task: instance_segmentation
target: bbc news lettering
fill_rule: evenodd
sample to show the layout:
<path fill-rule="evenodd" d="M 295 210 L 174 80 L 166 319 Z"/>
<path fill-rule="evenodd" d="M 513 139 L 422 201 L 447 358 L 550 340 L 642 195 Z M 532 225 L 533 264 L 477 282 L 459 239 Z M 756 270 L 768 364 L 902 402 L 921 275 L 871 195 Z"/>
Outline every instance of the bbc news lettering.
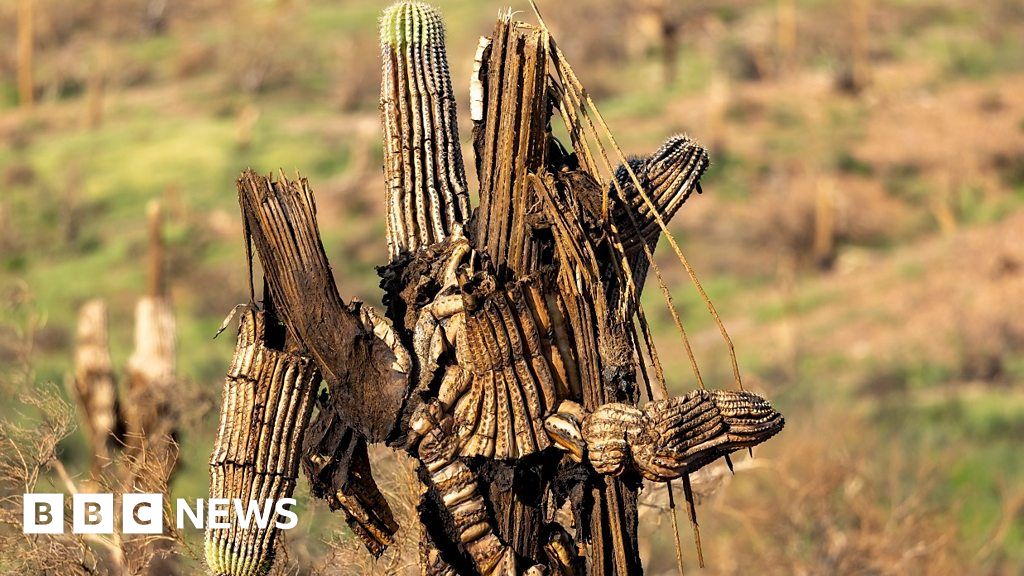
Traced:
<path fill-rule="evenodd" d="M 177 498 L 174 507 L 175 526 L 180 530 L 189 526 L 199 529 L 229 529 L 233 523 L 242 529 L 266 529 L 272 523 L 275 528 L 285 530 L 295 528 L 299 518 L 291 509 L 297 502 L 292 498 L 265 501 L 217 498 L 188 500 Z M 114 493 L 79 493 L 71 496 L 71 532 L 77 534 L 114 534 L 116 511 Z M 120 532 L 124 534 L 161 534 L 164 528 L 164 494 L 129 493 L 120 496 Z M 65 495 L 58 493 L 23 494 L 23 532 L 27 534 L 60 534 L 66 532 L 65 511 Z"/>

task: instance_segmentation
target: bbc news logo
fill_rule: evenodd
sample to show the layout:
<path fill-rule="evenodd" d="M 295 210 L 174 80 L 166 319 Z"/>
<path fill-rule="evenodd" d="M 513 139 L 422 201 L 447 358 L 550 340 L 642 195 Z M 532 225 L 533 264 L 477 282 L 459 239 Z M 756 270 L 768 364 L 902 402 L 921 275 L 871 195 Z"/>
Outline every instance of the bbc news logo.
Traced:
<path fill-rule="evenodd" d="M 175 503 L 175 520 L 177 529 L 184 529 L 189 524 L 198 529 L 229 529 L 232 517 L 239 528 L 267 529 L 272 523 L 274 528 L 286 530 L 296 527 L 298 520 L 297 515 L 290 508 L 297 503 L 293 498 L 247 502 L 240 499 L 197 499 L 191 506 L 186 499 L 178 498 Z M 115 509 L 114 495 L 109 493 L 81 493 L 72 495 L 71 514 L 71 526 L 73 534 L 114 534 Z M 125 534 L 160 534 L 164 532 L 163 494 L 128 493 L 121 496 L 121 520 L 120 533 Z M 24 494 L 23 513 L 23 533 L 28 534 L 61 534 L 65 532 L 65 495 L 57 493 Z"/>

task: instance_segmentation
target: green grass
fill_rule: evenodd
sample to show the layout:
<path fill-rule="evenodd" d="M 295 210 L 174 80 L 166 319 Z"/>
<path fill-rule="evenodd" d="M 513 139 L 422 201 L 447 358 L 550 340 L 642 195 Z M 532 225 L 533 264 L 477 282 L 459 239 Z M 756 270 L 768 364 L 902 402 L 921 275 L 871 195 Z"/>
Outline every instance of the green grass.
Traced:
<path fill-rule="evenodd" d="M 747 160 L 738 154 L 726 150 L 712 158 L 710 165 L 701 180 L 702 185 L 706 190 L 711 191 L 718 197 L 729 200 L 741 201 L 749 197 L 752 179 L 750 164 Z"/>
<path fill-rule="evenodd" d="M 811 291 L 802 289 L 792 301 L 782 301 L 777 295 L 769 301 L 760 303 L 754 312 L 754 317 L 758 323 L 768 323 L 779 320 L 788 316 L 798 316 L 809 313 L 821 307 L 835 302 L 835 297 L 827 292 L 820 290 Z"/>

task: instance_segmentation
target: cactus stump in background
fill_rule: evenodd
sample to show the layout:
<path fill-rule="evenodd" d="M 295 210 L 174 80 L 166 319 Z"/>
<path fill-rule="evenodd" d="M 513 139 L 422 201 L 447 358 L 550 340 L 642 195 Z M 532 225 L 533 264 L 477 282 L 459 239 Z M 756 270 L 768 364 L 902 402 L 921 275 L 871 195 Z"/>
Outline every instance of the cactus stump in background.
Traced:
<path fill-rule="evenodd" d="M 77 401 L 94 457 L 88 486 L 109 486 L 113 483 L 120 484 L 123 492 L 166 493 L 177 465 L 178 385 L 176 370 L 176 329 L 173 309 L 166 285 L 164 248 L 160 204 L 154 201 L 147 209 L 149 240 L 148 293 L 137 301 L 135 312 L 134 347 L 124 372 L 125 396 L 119 397 L 109 353 L 106 304 L 95 299 L 82 306 L 79 314 L 74 377 L 69 391 Z M 119 552 L 112 554 L 111 562 L 121 572 L 167 576 L 177 573 L 176 560 L 171 554 L 173 543 L 169 538 L 145 536 L 124 536 Z"/>
<path fill-rule="evenodd" d="M 80 309 L 77 328 L 77 339 L 74 364 L 73 395 L 79 403 L 79 409 L 93 454 L 91 477 L 96 478 L 111 459 L 111 449 L 115 443 L 115 436 L 120 425 L 117 390 L 109 348 L 107 322 L 107 307 L 104 301 L 95 299 L 87 302 Z"/>
<path fill-rule="evenodd" d="M 127 400 L 124 407 L 127 450 L 133 460 L 131 484 L 152 491 L 164 491 L 177 462 L 175 441 L 179 414 L 176 366 L 176 325 L 165 274 L 166 262 L 162 225 L 162 206 L 154 200 L 147 207 L 149 238 L 149 263 L 147 277 L 147 294 L 138 300 L 135 310 L 134 350 L 128 360 L 126 375 Z"/>

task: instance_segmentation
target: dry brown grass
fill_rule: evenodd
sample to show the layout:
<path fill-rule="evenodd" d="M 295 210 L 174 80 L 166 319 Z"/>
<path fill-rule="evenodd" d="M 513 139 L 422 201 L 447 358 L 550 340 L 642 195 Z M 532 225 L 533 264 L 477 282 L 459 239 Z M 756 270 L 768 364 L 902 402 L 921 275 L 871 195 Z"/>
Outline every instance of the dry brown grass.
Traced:
<path fill-rule="evenodd" d="M 124 456 L 117 466 L 112 465 L 95 476 L 77 477 L 71 475 L 61 459 L 59 446 L 75 429 L 76 412 L 55 387 L 41 386 L 20 395 L 21 423 L 6 419 L 0 421 L 0 532 L 0 546 L 4 551 L 0 566 L 4 574 L 39 574 L 138 575 L 149 574 L 153 566 L 172 566 L 178 557 L 187 557 L 198 563 L 199 551 L 190 548 L 172 526 L 168 535 L 122 537 L 116 533 L 112 535 L 80 535 L 69 533 L 50 535 L 22 535 L 22 494 L 40 491 L 65 493 L 71 495 L 81 492 L 127 493 L 135 491 L 134 486 L 128 485 L 125 474 L 117 471 L 118 466 L 131 471 L 131 479 L 144 478 L 151 490 L 167 493 L 168 467 L 163 460 Z M 70 496 L 65 496 L 65 518 L 70 518 Z M 175 517 L 168 501 L 165 514 L 169 519 Z M 120 522 L 118 514 L 115 525 Z"/>
<path fill-rule="evenodd" d="M 754 565 L 761 574 L 971 574 L 973 557 L 958 544 L 958 536 L 951 510 L 939 510 L 932 502 L 935 472 L 947 462 L 915 462 L 871 432 L 869 423 L 834 405 L 820 406 L 815 417 L 789 426 L 771 447 L 753 459 L 737 458 L 735 476 L 730 475 L 723 464 L 713 465 L 694 478 L 707 574 L 747 574 Z M 650 574 L 676 574 L 664 487 L 648 488 L 643 498 L 641 540 L 647 547 L 646 562 Z M 691 544 L 686 545 L 685 562 L 690 569 L 697 563 Z M 685 532 L 685 513 L 680 511 L 684 543 L 690 539 Z"/>
<path fill-rule="evenodd" d="M 22 494 L 35 491 L 43 478 L 51 472 L 53 463 L 57 460 L 57 444 L 73 431 L 75 418 L 72 407 L 62 400 L 56 389 L 44 389 L 37 392 L 21 395 L 20 400 L 23 408 L 35 412 L 36 416 L 21 424 L 0 420 L 0 443 L 4 447 L 0 452 L 0 546 L 5 552 L 2 567 L 6 573 L 25 573 L 95 574 L 99 569 L 100 561 L 83 537 L 75 535 L 33 536 L 22 534 Z"/>
<path fill-rule="evenodd" d="M 970 571 L 958 547 L 955 523 L 946 511 L 938 510 L 930 502 L 933 473 L 943 462 L 910 462 L 905 455 L 871 432 L 871 425 L 837 406 L 819 406 L 814 418 L 791 424 L 764 458 L 768 461 L 763 470 L 736 480 L 737 489 L 711 501 L 705 514 L 715 525 L 707 530 L 718 530 L 711 552 L 714 573 L 728 574 L 744 572 L 751 566 L 760 566 L 769 574 L 964 574 Z"/>

